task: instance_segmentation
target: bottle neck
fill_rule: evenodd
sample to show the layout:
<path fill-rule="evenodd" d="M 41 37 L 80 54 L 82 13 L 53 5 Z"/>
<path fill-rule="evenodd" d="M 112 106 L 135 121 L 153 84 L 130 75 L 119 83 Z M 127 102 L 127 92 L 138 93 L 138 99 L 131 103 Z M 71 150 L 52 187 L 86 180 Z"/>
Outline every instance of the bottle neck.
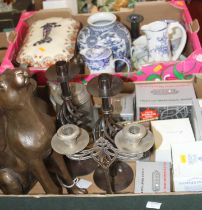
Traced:
<path fill-rule="evenodd" d="M 101 31 L 99 32 L 107 31 L 113 28 L 116 22 L 117 21 L 113 22 L 112 23 L 105 26 L 104 27 L 104 23 L 103 25 L 101 24 L 96 26 L 94 25 L 90 25 L 91 29 L 95 31 Z"/>

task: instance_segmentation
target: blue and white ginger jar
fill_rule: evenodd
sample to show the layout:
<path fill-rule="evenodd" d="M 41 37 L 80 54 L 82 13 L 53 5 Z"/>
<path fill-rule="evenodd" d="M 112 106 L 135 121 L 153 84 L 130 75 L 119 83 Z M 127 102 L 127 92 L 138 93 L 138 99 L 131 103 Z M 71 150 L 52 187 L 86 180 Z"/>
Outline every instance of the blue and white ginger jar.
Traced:
<path fill-rule="evenodd" d="M 126 27 L 121 23 L 116 20 L 117 19 L 115 15 L 111 13 L 107 12 L 99 12 L 101 13 L 97 13 L 90 16 L 87 21 L 88 25 L 82 29 L 81 30 L 79 34 L 77 39 L 78 49 L 80 50 L 88 48 L 94 48 L 97 46 L 107 47 L 111 49 L 113 54 L 114 59 L 115 58 L 122 58 L 120 59 L 126 58 L 130 58 L 131 38 L 130 33 Z"/>

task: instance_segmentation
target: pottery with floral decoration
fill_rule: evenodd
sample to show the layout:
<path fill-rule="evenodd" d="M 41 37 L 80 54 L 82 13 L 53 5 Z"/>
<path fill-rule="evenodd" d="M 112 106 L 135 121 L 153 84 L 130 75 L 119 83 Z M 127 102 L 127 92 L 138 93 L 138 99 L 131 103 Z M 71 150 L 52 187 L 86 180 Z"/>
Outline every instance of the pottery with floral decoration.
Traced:
<path fill-rule="evenodd" d="M 130 32 L 128 30 L 122 23 L 118 22 L 116 17 L 114 14 L 106 12 L 102 12 L 91 15 L 88 19 L 87 21 L 88 25 L 83 28 L 79 33 L 77 41 L 79 50 L 85 49 L 88 48 L 95 48 L 96 46 L 100 46 L 110 48 L 112 52 L 114 58 L 117 59 L 129 58 L 130 56 L 131 40 Z M 122 61 L 117 61 L 120 62 Z"/>

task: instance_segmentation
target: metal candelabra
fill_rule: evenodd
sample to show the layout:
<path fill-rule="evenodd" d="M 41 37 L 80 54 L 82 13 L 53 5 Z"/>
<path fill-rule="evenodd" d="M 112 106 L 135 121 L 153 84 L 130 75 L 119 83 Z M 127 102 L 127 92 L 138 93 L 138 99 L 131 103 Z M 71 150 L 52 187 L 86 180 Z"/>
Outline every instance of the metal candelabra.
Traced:
<path fill-rule="evenodd" d="M 97 121 L 93 130 L 93 135 L 95 143 L 92 149 L 83 151 L 79 154 L 76 154 L 68 158 L 78 159 L 93 158 L 100 166 L 95 170 L 94 175 L 94 180 L 97 185 L 102 189 L 107 191 L 107 193 L 111 193 L 119 191 L 123 189 L 129 185 L 132 181 L 133 177 L 133 173 L 131 168 L 127 164 L 123 162 L 117 161 L 118 155 L 118 151 L 115 147 L 114 138 L 118 131 L 122 130 L 122 126 L 115 122 L 112 115 L 113 108 L 110 101 L 110 97 L 114 96 L 119 93 L 122 89 L 123 84 L 122 80 L 118 78 L 108 74 L 102 74 L 94 78 L 88 83 L 87 88 L 88 92 L 93 96 L 102 98 L 102 113 L 101 117 Z M 125 180 L 121 182 L 120 180 Z"/>
<path fill-rule="evenodd" d="M 75 77 L 79 72 L 80 70 L 79 68 L 75 68 L 70 71 L 69 67 L 69 63 L 68 63 L 64 61 L 58 61 L 52 68 L 48 69 L 47 73 L 46 75 L 49 81 L 53 81 L 57 79 L 60 84 L 62 92 L 62 95 L 63 103 L 58 113 L 57 114 L 57 118 L 58 128 L 62 125 L 69 124 L 74 124 L 85 129 L 89 130 L 88 123 L 89 125 L 90 121 L 88 117 L 87 117 L 89 113 L 85 111 L 78 109 L 78 107 L 73 104 L 72 100 L 72 96 L 69 84 L 69 81 Z"/>
<path fill-rule="evenodd" d="M 89 82 L 87 86 L 87 88 L 88 92 L 93 96 L 102 98 L 102 114 L 101 116 L 96 123 L 93 132 L 94 140 L 96 140 L 100 138 L 101 137 L 105 138 L 109 141 L 114 145 L 114 140 L 113 140 L 117 132 L 121 130 L 122 126 L 116 123 L 113 118 L 112 114 L 113 108 L 110 101 L 110 97 L 117 95 L 122 90 L 123 84 L 122 80 L 118 78 L 108 74 L 101 74 L 100 76 L 96 77 Z"/>
<path fill-rule="evenodd" d="M 70 159 L 76 161 L 80 161 L 93 159 L 99 166 L 94 173 L 94 180 L 97 186 L 104 190 L 108 193 L 111 194 L 122 190 L 129 186 L 133 179 L 133 172 L 129 165 L 122 161 L 137 160 L 143 158 L 146 154 L 148 150 L 152 147 L 153 141 L 150 142 L 150 147 L 143 151 L 141 147 L 141 152 L 130 152 L 121 150 L 116 147 L 114 139 L 117 133 L 123 130 L 124 123 L 117 123 L 113 118 L 112 112 L 113 108 L 110 101 L 110 97 L 114 96 L 119 93 L 122 89 L 123 84 L 121 79 L 108 74 L 101 74 L 93 79 L 88 83 L 87 88 L 90 94 L 94 96 L 102 98 L 102 114 L 94 127 L 93 132 L 94 143 L 91 148 L 87 149 L 82 149 L 78 152 L 70 155 L 65 155 Z M 146 139 L 143 135 L 144 140 L 148 142 L 148 135 Z"/>
<path fill-rule="evenodd" d="M 61 87 L 62 93 L 63 104 L 62 105 L 57 113 L 57 128 L 59 128 L 63 125 L 69 124 L 73 124 L 85 129 L 89 132 L 92 132 L 92 129 L 90 125 L 91 121 L 89 117 L 89 113 L 87 112 L 82 110 L 72 103 L 72 94 L 70 89 L 69 82 L 72 79 L 79 73 L 81 69 L 79 64 L 74 62 L 75 63 L 68 63 L 65 61 L 58 61 L 55 65 L 49 68 L 46 73 L 46 78 L 47 78 L 49 82 L 54 82 L 58 81 L 59 82 Z M 66 158 L 65 160 L 69 168 L 70 167 L 71 168 L 71 172 L 73 177 L 84 175 L 91 173 L 97 166 L 97 164 L 92 160 L 82 161 L 76 161 Z"/>

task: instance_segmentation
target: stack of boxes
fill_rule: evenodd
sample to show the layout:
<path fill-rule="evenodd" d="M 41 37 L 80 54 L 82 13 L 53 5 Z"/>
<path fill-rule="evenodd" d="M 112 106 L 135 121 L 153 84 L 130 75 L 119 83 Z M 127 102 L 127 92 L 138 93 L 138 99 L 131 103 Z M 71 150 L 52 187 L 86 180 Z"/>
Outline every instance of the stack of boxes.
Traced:
<path fill-rule="evenodd" d="M 135 189 L 139 192 L 138 186 L 142 184 L 141 180 L 151 178 L 153 173 L 152 170 L 144 174 L 145 177 L 140 173 L 139 168 L 146 170 L 153 167 L 161 167 L 163 170 L 163 164 L 171 164 L 173 179 L 174 191 L 202 191 L 201 162 L 201 151 L 202 145 L 200 141 L 202 140 L 202 128 L 201 111 L 199 103 L 196 97 L 193 85 L 191 82 L 170 82 L 166 83 L 141 83 L 136 85 L 136 117 L 139 121 L 156 117 L 159 120 L 151 121 L 151 129 L 155 139 L 153 155 L 151 159 L 156 162 L 143 163 L 141 162 L 137 162 L 136 183 L 137 187 Z M 160 179 L 162 183 L 163 177 L 164 176 L 159 174 Z"/>

